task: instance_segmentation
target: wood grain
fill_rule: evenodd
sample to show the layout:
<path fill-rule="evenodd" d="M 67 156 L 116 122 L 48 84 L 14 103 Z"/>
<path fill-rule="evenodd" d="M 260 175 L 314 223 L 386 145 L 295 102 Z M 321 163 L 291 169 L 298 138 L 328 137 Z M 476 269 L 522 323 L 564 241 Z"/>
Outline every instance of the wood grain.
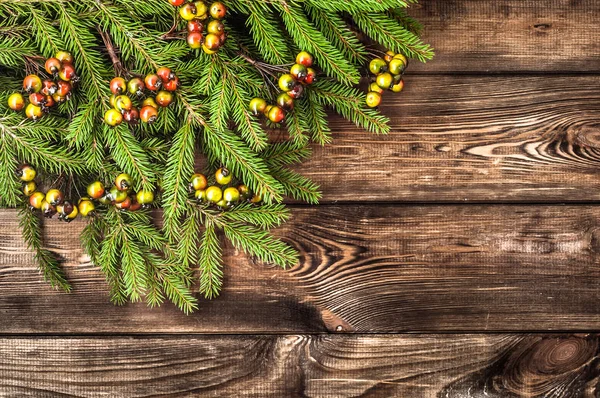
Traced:
<path fill-rule="evenodd" d="M 592 206 L 324 206 L 294 209 L 292 222 L 278 232 L 301 252 L 301 264 L 287 271 L 253 263 L 230 247 L 226 248 L 225 289 L 221 297 L 212 301 L 202 300 L 199 311 L 191 316 L 183 315 L 170 305 L 157 309 L 148 309 L 142 304 L 114 307 L 109 303 L 102 275 L 86 261 L 75 238 L 82 226 L 80 221 L 67 226 L 50 220 L 50 248 L 63 256 L 75 289 L 71 295 L 51 291 L 37 273 L 17 231 L 15 216 L 8 211 L 0 212 L 0 230 L 7 231 L 0 242 L 0 295 L 0 333 L 281 333 L 347 332 L 596 330 L 600 328 L 600 267 L 600 208 Z"/>
<path fill-rule="evenodd" d="M 410 70 L 421 73 L 527 73 L 536 72 L 597 73 L 600 68 L 600 36 L 596 34 L 600 12 L 600 3 L 595 0 L 504 0 L 492 1 L 470 0 L 420 0 L 410 13 L 422 22 L 425 28 L 424 40 L 432 44 L 436 51 L 435 59 L 425 65 L 413 63 Z"/>
<path fill-rule="evenodd" d="M 79 339 L 57 338 L 38 339 L 0 338 L 0 395 L 24 397 L 97 397 L 102 396 L 135 398 L 142 397 L 312 397 L 316 398 L 375 397 L 513 398 L 518 397 L 572 398 L 598 396 L 599 335 L 509 335 L 342 336 L 304 335 L 270 336 L 229 336 L 126 338 L 95 338 Z"/>
<path fill-rule="evenodd" d="M 323 192 L 323 204 L 340 201 L 364 203 L 368 201 L 399 202 L 462 202 L 466 201 L 533 202 L 599 201 L 600 195 L 597 184 L 600 165 L 600 76 L 515 76 L 491 77 L 455 76 L 411 76 L 407 77 L 406 91 L 400 95 L 384 96 L 382 112 L 391 118 L 392 132 L 386 136 L 371 135 L 338 118 L 332 118 L 333 144 L 323 147 L 314 146 L 314 156 L 298 167 L 298 171 L 320 184 Z"/>

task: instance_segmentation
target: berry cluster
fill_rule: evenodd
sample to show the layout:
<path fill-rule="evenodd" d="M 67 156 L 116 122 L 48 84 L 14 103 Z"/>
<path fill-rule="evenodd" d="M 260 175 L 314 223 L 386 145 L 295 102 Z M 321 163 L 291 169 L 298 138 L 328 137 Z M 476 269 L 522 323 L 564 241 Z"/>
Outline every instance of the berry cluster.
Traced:
<path fill-rule="evenodd" d="M 72 84 L 77 82 L 78 78 L 73 63 L 73 56 L 69 53 L 65 51 L 57 51 L 56 56 L 46 60 L 45 65 L 45 70 L 53 78 L 43 80 L 37 75 L 27 75 L 23 81 L 23 90 L 28 96 L 29 102 L 25 108 L 25 98 L 21 93 L 14 93 L 8 97 L 8 104 L 9 108 L 17 112 L 21 111 L 24 107 L 27 118 L 37 120 L 49 112 L 52 107 L 70 99 L 72 90 Z"/>
<path fill-rule="evenodd" d="M 302 50 L 296 57 L 296 62 L 290 69 L 289 73 L 281 75 L 278 82 L 279 86 L 282 91 L 278 96 L 276 101 L 276 105 L 268 105 L 264 99 L 260 98 L 255 98 L 251 100 L 249 106 L 251 111 L 256 115 L 263 113 L 272 123 L 280 123 L 285 117 L 286 111 L 292 110 L 294 106 L 294 100 L 301 98 L 304 91 L 304 85 L 311 85 L 316 79 L 316 71 L 311 67 L 313 64 L 313 59 L 312 55 Z"/>
<path fill-rule="evenodd" d="M 202 1 L 185 2 L 187 0 L 169 0 L 170 4 L 179 8 L 179 13 L 182 19 L 187 21 L 187 42 L 190 48 L 195 49 L 202 48 L 205 53 L 210 54 L 216 53 L 224 44 L 226 40 L 226 36 L 225 27 L 222 20 L 227 15 L 227 7 L 221 2 L 217 1 L 208 6 Z M 209 17 L 213 18 L 206 24 L 206 33 L 204 36 L 204 23 Z"/>
<path fill-rule="evenodd" d="M 149 74 L 143 80 L 137 76 L 127 82 L 121 77 L 116 77 L 111 80 L 110 85 L 110 89 L 113 94 L 110 98 L 110 105 L 113 107 L 107 111 L 104 116 L 105 123 L 112 127 L 119 125 L 124 121 L 130 124 L 135 124 L 140 120 L 145 123 L 152 123 L 158 118 L 158 107 L 168 107 L 173 101 L 174 97 L 173 92 L 177 90 L 180 84 L 179 79 L 176 74 L 166 67 L 162 67 L 157 70 L 156 74 Z M 143 99 L 140 110 L 133 104 L 132 99 Z M 154 97 L 150 96 L 146 96 L 145 90 L 155 93 Z"/>
<path fill-rule="evenodd" d="M 380 105 L 382 99 L 381 95 L 385 89 L 393 92 L 398 93 L 402 91 L 404 87 L 404 82 L 402 78 L 408 64 L 407 58 L 401 54 L 396 54 L 389 50 L 383 58 L 376 58 L 371 61 L 369 65 L 369 70 L 375 77 L 374 81 L 370 84 L 366 100 L 367 105 L 372 108 Z"/>
<path fill-rule="evenodd" d="M 23 183 L 23 193 L 29 197 L 29 204 L 32 209 L 40 210 L 46 218 L 52 218 L 56 213 L 60 221 L 71 222 L 80 214 L 85 217 L 94 215 L 95 208 L 94 199 L 105 205 L 113 205 L 119 209 L 124 210 L 134 211 L 147 206 L 154 201 L 154 192 L 142 190 L 136 193 L 131 193 L 132 179 L 128 174 L 120 174 L 116 179 L 115 184 L 110 191 L 106 192 L 103 184 L 98 181 L 91 183 L 87 188 L 88 197 L 81 198 L 76 207 L 71 200 L 65 200 L 64 195 L 59 189 L 51 189 L 44 193 L 39 190 L 34 180 L 37 174 L 36 170 L 30 165 L 23 165 L 16 170 L 16 175 Z"/>
<path fill-rule="evenodd" d="M 117 209 L 122 210 L 135 211 L 149 206 L 154 200 L 154 192 L 146 190 L 141 190 L 137 192 L 132 192 L 133 180 L 128 174 L 122 173 L 117 176 L 113 185 L 110 190 L 106 190 L 104 185 L 101 181 L 96 181 L 87 186 L 87 193 L 89 197 L 88 201 L 95 200 L 102 204 L 107 206 L 114 205 Z"/>
<path fill-rule="evenodd" d="M 243 201 L 247 201 L 251 203 L 258 203 L 262 200 L 260 196 L 251 193 L 250 189 L 246 185 L 242 184 L 235 186 L 230 186 L 233 179 L 231 173 L 226 168 L 222 167 L 215 172 L 215 177 L 216 185 L 209 186 L 208 178 L 205 175 L 198 173 L 192 175 L 190 185 L 190 190 L 198 202 L 210 203 L 215 205 L 223 210 L 226 210 Z"/>

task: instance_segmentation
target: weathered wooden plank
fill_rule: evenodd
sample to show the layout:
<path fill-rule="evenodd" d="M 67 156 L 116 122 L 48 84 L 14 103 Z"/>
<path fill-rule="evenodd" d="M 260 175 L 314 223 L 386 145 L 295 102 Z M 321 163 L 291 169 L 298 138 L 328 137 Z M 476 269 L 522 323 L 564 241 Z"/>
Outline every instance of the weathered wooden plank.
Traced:
<path fill-rule="evenodd" d="M 507 0 L 491 1 L 469 0 L 420 0 L 419 5 L 413 7 L 410 14 L 418 18 L 425 27 L 424 39 L 436 49 L 436 58 L 425 65 L 412 64 L 411 70 L 427 73 L 446 72 L 473 72 L 477 73 L 520 72 L 588 72 L 597 73 L 600 68 L 600 36 L 596 34 L 600 3 L 594 0 Z"/>
<path fill-rule="evenodd" d="M 0 395 L 26 397 L 163 397 L 318 397 L 326 398 L 363 397 L 447 397 L 464 398 L 489 397 L 493 398 L 520 397 L 589 397 L 597 395 L 599 336 L 594 335 L 508 335 L 337 336 L 316 335 L 199 337 L 179 338 L 84 338 L 72 339 L 56 338 L 36 339 L 0 338 Z"/>
<path fill-rule="evenodd" d="M 504 201 L 516 202 L 527 201 L 541 202 L 596 201 L 600 199 L 600 192 L 597 188 L 600 162 L 600 76 L 475 77 L 469 76 L 412 76 L 407 77 L 406 91 L 399 95 L 392 94 L 385 97 L 381 111 L 391 117 L 392 132 L 387 136 L 375 136 L 355 128 L 340 118 L 332 118 L 333 144 L 323 147 L 315 146 L 314 156 L 296 169 L 321 184 L 324 194 L 323 202 L 348 201 L 354 202 L 379 201 L 423 202 Z"/>
<path fill-rule="evenodd" d="M 323 206 L 293 209 L 293 221 L 278 232 L 301 252 L 301 264 L 287 271 L 251 262 L 228 246 L 226 250 L 225 289 L 221 297 L 212 301 L 203 300 L 197 313 L 186 317 L 169 305 L 156 309 L 148 309 L 142 304 L 114 307 L 109 303 L 102 275 L 85 260 L 75 237 L 82 227 L 81 221 L 66 225 L 51 220 L 49 246 L 64 257 L 75 291 L 70 295 L 51 291 L 37 273 L 17 231 L 17 221 L 10 211 L 0 211 L 0 253 L 0 333 L 284 333 L 337 331 L 344 332 L 600 330 L 600 208 L 592 206 L 375 206 Z"/>

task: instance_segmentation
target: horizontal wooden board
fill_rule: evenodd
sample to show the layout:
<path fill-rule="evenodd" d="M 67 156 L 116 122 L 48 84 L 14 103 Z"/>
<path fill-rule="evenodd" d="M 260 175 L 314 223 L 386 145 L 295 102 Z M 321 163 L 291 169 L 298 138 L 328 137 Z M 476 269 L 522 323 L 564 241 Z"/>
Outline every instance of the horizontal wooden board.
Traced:
<path fill-rule="evenodd" d="M 600 76 L 475 77 L 471 76 L 410 76 L 406 77 L 406 91 L 399 95 L 386 94 L 381 110 L 391 118 L 391 133 L 386 136 L 374 136 L 337 117 L 330 119 L 333 130 L 333 143 L 324 147 L 315 146 L 313 157 L 297 167 L 298 171 L 320 184 L 324 193 L 323 202 L 347 201 L 364 203 L 370 201 L 399 202 L 463 202 L 468 201 L 543 202 L 600 201 L 598 185 L 600 170 Z"/>
<path fill-rule="evenodd" d="M 69 295 L 52 291 L 41 279 L 19 235 L 16 219 L 11 211 L 0 211 L 0 254 L 0 333 L 287 333 L 344 332 L 600 330 L 600 208 L 592 206 L 407 206 L 373 205 L 369 206 L 323 206 L 293 209 L 293 221 L 277 232 L 301 252 L 301 264 L 286 271 L 250 261 L 230 247 L 226 246 L 225 289 L 221 297 L 212 301 L 201 300 L 199 312 L 186 317 L 169 304 L 153 310 L 142 304 L 115 307 L 110 304 L 102 274 L 89 263 L 79 248 L 76 236 L 84 223 L 60 224 L 57 220 L 48 221 L 49 247 L 64 257 L 75 292 Z"/>
<path fill-rule="evenodd" d="M 24 397 L 191 397 L 308 397 L 319 398 L 370 397 L 471 398 L 562 397 L 583 398 L 597 395 L 599 337 L 595 335 L 510 335 L 341 336 L 298 335 L 276 336 L 210 336 L 183 338 L 106 338 L 72 339 L 59 338 L 31 339 L 9 338 L 0 339 L 0 395 Z"/>
<path fill-rule="evenodd" d="M 450 72 L 498 73 L 505 72 L 588 72 L 597 73 L 600 69 L 600 36 L 596 34 L 600 4 L 597 0 L 504 0 L 492 1 L 470 0 L 420 0 L 409 13 L 421 21 L 425 28 L 424 40 L 430 43 L 436 50 L 436 58 L 425 65 L 413 63 L 410 70 L 427 73 Z"/>

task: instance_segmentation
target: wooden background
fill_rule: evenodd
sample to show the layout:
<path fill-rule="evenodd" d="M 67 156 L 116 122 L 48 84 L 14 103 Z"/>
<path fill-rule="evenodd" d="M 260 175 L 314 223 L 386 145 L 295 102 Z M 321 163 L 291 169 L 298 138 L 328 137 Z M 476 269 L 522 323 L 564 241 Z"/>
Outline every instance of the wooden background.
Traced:
<path fill-rule="evenodd" d="M 84 224 L 80 222 L 67 226 L 51 221 L 55 233 L 47 237 L 50 248 L 64 257 L 75 291 L 72 295 L 56 293 L 43 283 L 19 235 L 14 211 L 0 211 L 0 396 L 15 397 L 416 397 L 600 397 L 600 314 L 600 32 L 600 1 L 594 0 L 423 0 L 411 13 L 427 26 L 426 38 L 437 49 L 437 58 L 425 66 L 412 66 L 403 95 L 385 97 L 383 111 L 392 117 L 392 133 L 384 138 L 369 135 L 334 117 L 334 144 L 320 149 L 299 170 L 322 185 L 325 199 L 320 207 L 293 206 L 293 220 L 278 232 L 302 253 L 301 265 L 289 271 L 268 268 L 227 249 L 225 291 L 217 301 L 202 301 L 200 311 L 187 317 L 168 305 L 151 311 L 142 304 L 116 308 L 109 304 L 103 276 L 84 258 L 76 238 Z"/>

